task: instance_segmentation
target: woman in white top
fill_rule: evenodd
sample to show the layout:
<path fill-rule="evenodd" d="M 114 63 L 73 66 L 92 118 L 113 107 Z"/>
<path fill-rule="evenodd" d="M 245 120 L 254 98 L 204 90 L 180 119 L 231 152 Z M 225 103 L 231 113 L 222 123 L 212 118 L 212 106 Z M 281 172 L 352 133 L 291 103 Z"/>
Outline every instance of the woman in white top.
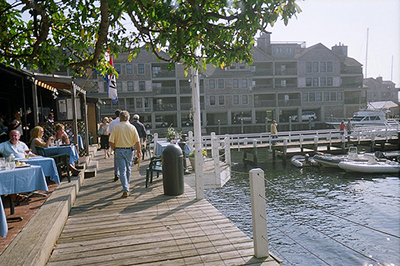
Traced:
<path fill-rule="evenodd" d="M 109 146 L 109 142 L 108 127 L 109 129 L 108 117 L 104 117 L 102 122 L 99 127 L 100 139 L 101 149 L 104 149 L 105 154 L 104 158 L 106 158 L 110 157 Z"/>
<path fill-rule="evenodd" d="M 42 147 L 45 148 L 49 147 L 52 140 L 54 140 L 54 137 L 49 137 L 49 138 L 46 143 L 43 139 L 44 130 L 41 126 L 37 126 L 32 129 L 31 134 L 30 143 L 30 147 L 31 151 L 35 154 L 37 154 L 36 146 Z"/>

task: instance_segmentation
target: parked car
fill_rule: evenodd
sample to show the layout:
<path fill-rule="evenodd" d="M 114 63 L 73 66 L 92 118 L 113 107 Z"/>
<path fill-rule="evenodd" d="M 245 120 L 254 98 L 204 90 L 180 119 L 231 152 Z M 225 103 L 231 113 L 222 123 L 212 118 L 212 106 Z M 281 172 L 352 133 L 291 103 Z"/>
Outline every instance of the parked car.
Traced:
<path fill-rule="evenodd" d="M 155 124 L 156 128 L 159 127 L 168 127 L 170 124 L 168 122 L 164 121 L 162 117 L 156 117 Z M 144 123 L 146 128 L 151 128 L 152 123 L 150 122 L 146 122 Z"/>
<path fill-rule="evenodd" d="M 305 111 L 303 112 L 302 113 L 301 120 L 304 121 L 309 121 L 310 118 L 312 122 L 313 121 L 317 119 L 317 116 L 315 112 L 313 111 Z M 297 115 L 293 115 L 292 117 L 292 121 L 297 121 Z"/>
<path fill-rule="evenodd" d="M 186 126 L 186 127 L 193 126 L 193 120 L 187 119 L 182 121 L 182 125 L 183 127 Z"/>

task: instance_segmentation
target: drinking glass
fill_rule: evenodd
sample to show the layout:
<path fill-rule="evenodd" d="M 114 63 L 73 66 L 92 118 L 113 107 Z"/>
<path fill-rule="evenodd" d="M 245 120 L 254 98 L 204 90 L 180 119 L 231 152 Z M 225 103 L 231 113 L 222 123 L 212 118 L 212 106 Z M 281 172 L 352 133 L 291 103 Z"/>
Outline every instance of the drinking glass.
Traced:
<path fill-rule="evenodd" d="M 15 167 L 15 162 L 7 162 L 5 168 L 7 170 L 13 170 Z"/>
<path fill-rule="evenodd" d="M 27 150 L 25 150 L 25 158 L 28 159 L 29 159 L 29 155 L 30 151 L 29 149 Z"/>
<path fill-rule="evenodd" d="M 5 165 L 6 161 L 4 157 L 1 157 L 0 160 L 0 170 L 4 170 L 5 169 Z"/>

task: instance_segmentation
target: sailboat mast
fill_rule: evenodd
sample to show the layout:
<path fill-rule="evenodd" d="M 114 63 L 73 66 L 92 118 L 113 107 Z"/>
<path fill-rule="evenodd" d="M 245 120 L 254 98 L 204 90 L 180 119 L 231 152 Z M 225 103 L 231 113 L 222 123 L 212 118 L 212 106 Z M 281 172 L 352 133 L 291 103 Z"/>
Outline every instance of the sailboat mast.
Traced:
<path fill-rule="evenodd" d="M 391 81 L 393 81 L 393 64 L 394 56 L 392 55 L 391 69 Z"/>
<path fill-rule="evenodd" d="M 365 76 L 364 78 L 367 78 L 367 70 L 368 54 L 368 42 L 369 28 L 367 28 L 367 35 L 366 48 L 366 52 L 365 67 L 365 73 L 364 77 Z"/>

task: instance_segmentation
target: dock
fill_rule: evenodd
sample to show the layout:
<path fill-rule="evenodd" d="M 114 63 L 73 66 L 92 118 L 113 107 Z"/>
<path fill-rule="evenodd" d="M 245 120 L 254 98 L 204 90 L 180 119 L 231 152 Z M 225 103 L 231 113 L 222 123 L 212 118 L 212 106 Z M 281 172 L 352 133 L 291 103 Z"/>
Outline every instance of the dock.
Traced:
<path fill-rule="evenodd" d="M 279 265 L 280 261 L 271 254 L 266 258 L 254 258 L 253 241 L 224 216 L 205 199 L 197 200 L 194 190 L 185 183 L 184 194 L 177 196 L 164 196 L 162 177 L 154 179 L 152 184 L 145 188 L 145 176 L 148 158 L 141 163 L 140 168 L 133 166 L 131 182 L 131 195 L 127 198 L 121 198 L 122 190 L 120 182 L 113 182 L 113 158 L 104 159 L 101 151 L 94 157 L 98 162 L 97 176 L 83 180 L 75 179 L 64 188 L 63 184 L 58 188 L 59 192 L 70 190 L 78 193 L 75 201 L 73 196 L 60 196 L 56 190 L 48 200 L 50 204 L 58 204 L 63 200 L 73 205 L 68 216 L 64 218 L 65 225 L 61 224 L 61 232 L 48 233 L 48 238 L 32 236 L 35 226 L 41 226 L 35 230 L 40 234 L 44 231 L 50 231 L 55 227 L 52 221 L 54 214 L 47 210 L 48 217 L 43 217 L 44 213 L 39 210 L 35 216 L 41 216 L 37 224 L 33 224 L 25 230 L 32 235 L 24 237 L 22 232 L 17 242 L 4 252 L 0 258 L 1 265 L 46 265 L 72 265 L 225 265 Z"/>

